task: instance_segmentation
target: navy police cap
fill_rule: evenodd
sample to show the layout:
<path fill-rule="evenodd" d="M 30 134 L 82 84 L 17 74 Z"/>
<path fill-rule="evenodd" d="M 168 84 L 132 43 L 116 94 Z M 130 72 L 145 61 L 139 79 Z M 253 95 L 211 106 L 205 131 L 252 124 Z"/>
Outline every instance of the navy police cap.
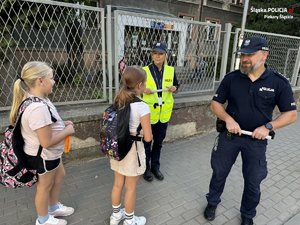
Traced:
<path fill-rule="evenodd" d="M 161 42 L 158 42 L 153 46 L 152 51 L 153 52 L 167 53 L 167 48 L 166 44 Z"/>
<path fill-rule="evenodd" d="M 258 36 L 253 36 L 251 37 L 245 38 L 243 42 L 239 51 L 238 52 L 245 54 L 252 54 L 260 50 L 266 51 L 270 51 L 269 50 L 268 44 L 266 39 Z"/>

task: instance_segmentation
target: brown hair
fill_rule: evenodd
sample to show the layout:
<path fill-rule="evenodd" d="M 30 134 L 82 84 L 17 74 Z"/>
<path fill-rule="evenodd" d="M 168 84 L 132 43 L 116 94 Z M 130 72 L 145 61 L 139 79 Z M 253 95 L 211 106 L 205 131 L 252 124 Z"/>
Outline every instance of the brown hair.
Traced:
<path fill-rule="evenodd" d="M 134 66 L 128 66 L 124 72 L 122 76 L 122 85 L 119 91 L 116 95 L 114 101 L 114 103 L 118 109 L 121 109 L 132 102 L 134 98 L 137 95 L 135 87 L 140 83 L 144 83 L 146 80 L 146 72 L 142 69 L 140 67 Z"/>

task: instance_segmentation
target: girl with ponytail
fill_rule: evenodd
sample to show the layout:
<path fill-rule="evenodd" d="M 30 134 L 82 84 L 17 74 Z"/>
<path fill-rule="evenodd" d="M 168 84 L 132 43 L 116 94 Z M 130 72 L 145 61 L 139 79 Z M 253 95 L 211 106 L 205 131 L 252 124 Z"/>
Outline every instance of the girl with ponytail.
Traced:
<path fill-rule="evenodd" d="M 13 126 L 16 120 L 19 107 L 23 100 L 30 97 L 34 98 L 38 98 L 42 101 L 33 101 L 24 111 L 21 120 L 21 131 L 24 142 L 24 151 L 28 157 L 28 164 L 37 169 L 38 179 L 36 187 L 35 201 L 35 205 L 38 216 L 35 223 L 37 225 L 66 225 L 68 221 L 61 219 L 54 218 L 57 216 L 66 216 L 70 215 L 74 212 L 73 208 L 62 205 L 59 201 L 59 197 L 65 174 L 65 170 L 61 158 L 64 148 L 64 142 L 66 137 L 74 133 L 73 123 L 70 121 L 63 121 L 59 115 L 55 107 L 47 96 L 52 93 L 52 89 L 55 83 L 53 75 L 53 70 L 44 62 L 33 61 L 25 64 L 21 72 L 21 76 L 15 81 L 13 89 L 13 100 L 10 115 L 10 122 Z M 38 160 L 30 161 L 33 157 L 37 157 L 39 146 L 43 147 L 41 154 Z M 51 114 L 56 119 L 55 123 L 51 118 Z"/>
<path fill-rule="evenodd" d="M 110 158 L 111 169 L 114 171 L 114 182 L 111 195 L 113 212 L 110 218 L 110 225 L 117 225 L 125 218 L 123 225 L 128 225 L 132 224 L 137 225 L 144 225 L 146 222 L 146 218 L 141 216 L 135 216 L 134 214 L 136 197 L 136 189 L 139 178 L 145 171 L 146 167 L 144 143 L 138 140 L 137 145 L 133 144 L 130 150 L 123 160 L 119 161 Z M 143 136 L 143 140 L 150 143 L 152 139 L 152 134 L 150 120 L 150 110 L 147 104 L 141 101 L 139 102 L 134 102 L 135 98 L 140 96 L 145 90 L 146 74 L 140 67 L 127 67 L 122 76 L 122 86 L 114 99 L 114 103 L 118 110 L 130 105 L 130 114 L 129 127 L 131 135 L 136 135 L 137 128 L 140 123 L 142 128 L 141 135 Z M 125 192 L 124 203 L 125 209 L 121 207 L 121 195 L 124 187 L 125 187 Z"/>

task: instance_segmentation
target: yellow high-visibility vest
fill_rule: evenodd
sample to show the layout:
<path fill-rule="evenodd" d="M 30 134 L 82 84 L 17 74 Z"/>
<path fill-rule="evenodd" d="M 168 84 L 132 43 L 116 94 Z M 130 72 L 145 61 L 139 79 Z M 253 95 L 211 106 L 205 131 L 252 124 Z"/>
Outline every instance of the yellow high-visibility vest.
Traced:
<path fill-rule="evenodd" d="M 155 124 L 159 121 L 163 123 L 167 122 L 169 121 L 171 116 L 174 103 L 174 99 L 172 93 L 172 92 L 167 91 L 163 91 L 162 94 L 162 101 L 163 105 L 159 106 L 158 97 L 158 93 L 156 92 L 152 94 L 143 94 L 143 101 L 145 101 L 148 105 L 150 109 L 151 114 L 150 115 L 151 124 Z M 173 67 L 166 65 L 164 67 L 164 71 L 162 81 L 162 89 L 163 89 L 167 87 L 173 86 L 174 74 L 174 67 Z M 157 87 L 153 77 L 150 71 L 149 66 L 146 66 L 142 68 L 145 70 L 147 75 L 146 88 L 153 90 L 157 90 Z"/>

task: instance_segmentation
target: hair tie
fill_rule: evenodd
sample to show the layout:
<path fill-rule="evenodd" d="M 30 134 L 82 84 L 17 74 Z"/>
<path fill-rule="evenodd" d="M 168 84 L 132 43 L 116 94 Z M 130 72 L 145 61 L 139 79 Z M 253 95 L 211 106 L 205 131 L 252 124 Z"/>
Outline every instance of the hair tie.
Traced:
<path fill-rule="evenodd" d="M 19 78 L 23 83 L 24 81 L 24 79 L 20 76 L 18 76 L 18 80 Z"/>

